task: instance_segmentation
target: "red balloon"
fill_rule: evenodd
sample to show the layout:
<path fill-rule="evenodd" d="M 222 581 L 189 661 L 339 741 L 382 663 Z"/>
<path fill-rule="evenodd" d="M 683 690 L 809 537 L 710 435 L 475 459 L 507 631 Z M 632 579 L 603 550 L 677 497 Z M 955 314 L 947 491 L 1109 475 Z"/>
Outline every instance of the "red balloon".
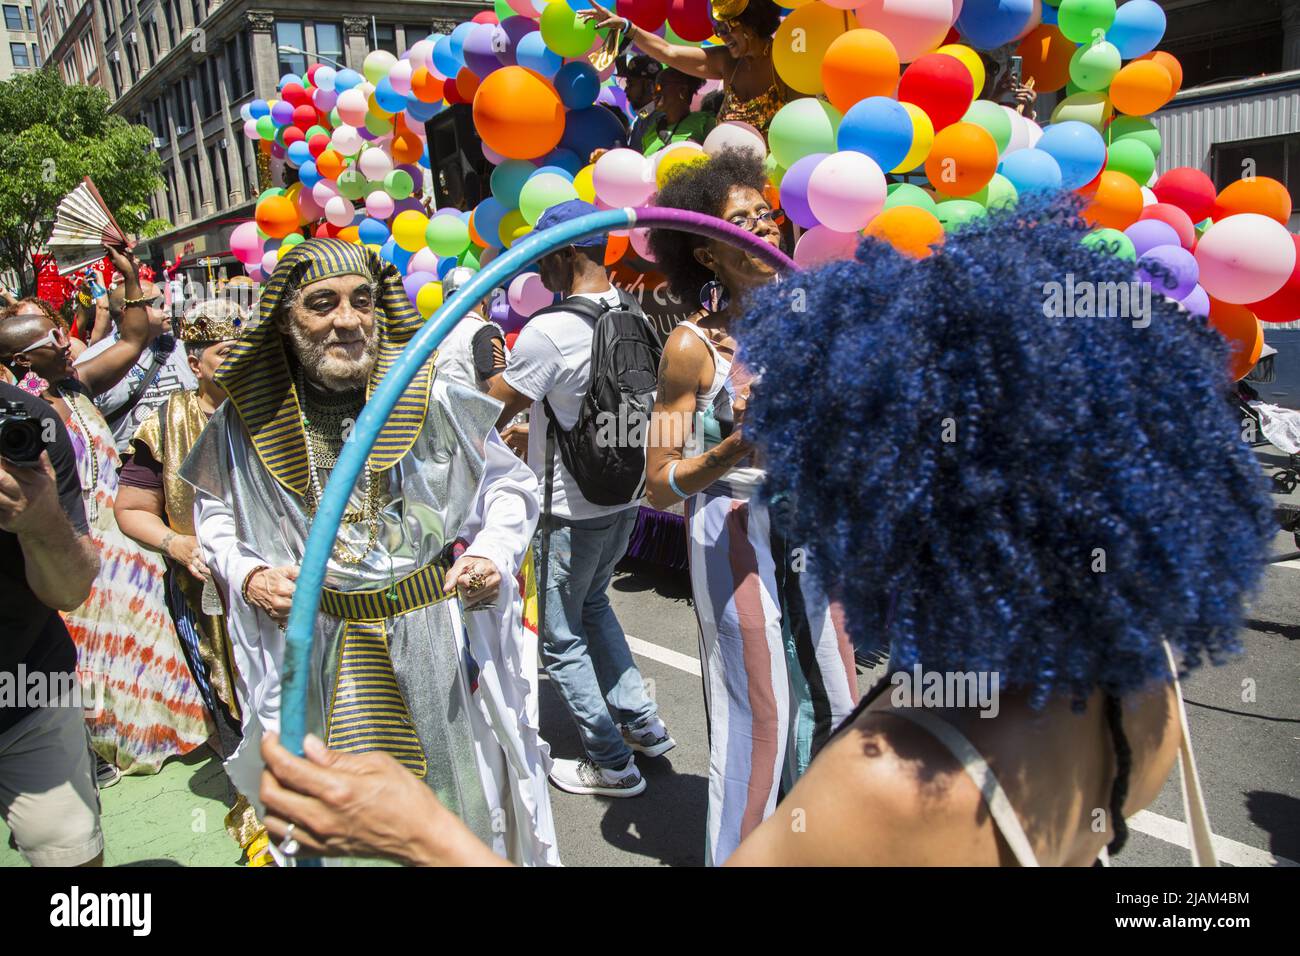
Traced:
<path fill-rule="evenodd" d="M 1172 204 L 1162 202 L 1146 206 L 1140 215 L 1139 219 L 1152 219 L 1164 222 L 1172 227 L 1177 232 L 1181 246 L 1188 251 L 1194 251 L 1197 239 L 1195 227 L 1191 217 L 1182 209 Z"/>
<path fill-rule="evenodd" d="M 293 125 L 305 131 L 317 124 L 318 117 L 316 109 L 309 104 L 306 104 L 295 107 L 293 115 Z"/>
<path fill-rule="evenodd" d="M 304 75 L 308 83 L 314 86 L 315 85 L 314 80 L 316 73 L 323 64 L 319 62 L 315 62 L 309 66 Z"/>
<path fill-rule="evenodd" d="M 1290 322 L 1300 318 L 1300 236 L 1292 235 L 1297 249 L 1297 265 L 1287 282 L 1278 292 L 1266 299 L 1247 306 L 1262 322 L 1271 323 Z"/>
<path fill-rule="evenodd" d="M 496 25 L 500 22 L 498 16 L 492 11 L 481 11 L 474 16 L 471 22 L 478 24 L 487 24 Z"/>
<path fill-rule="evenodd" d="M 291 145 L 300 141 L 305 140 L 305 132 L 300 126 L 292 125 L 285 128 L 282 135 L 283 144 L 286 149 Z"/>
<path fill-rule="evenodd" d="M 291 82 L 286 84 L 280 92 L 280 98 L 296 107 L 305 104 L 310 103 L 311 97 L 300 83 L 295 82 Z"/>
<path fill-rule="evenodd" d="M 693 42 L 703 41 L 713 35 L 714 29 L 709 15 L 710 9 L 709 0 L 669 0 L 667 19 L 669 25 L 676 34 L 685 40 Z"/>
<path fill-rule="evenodd" d="M 936 132 L 961 120 L 973 101 L 974 93 L 973 79 L 969 70 L 959 59 L 946 54 L 925 54 L 914 61 L 903 71 L 898 88 L 898 101 L 914 104 L 929 116 Z"/>
<path fill-rule="evenodd" d="M 1171 170 L 1160 177 L 1154 185 L 1153 190 L 1160 202 L 1174 205 L 1186 212 L 1195 224 L 1213 216 L 1217 201 L 1217 191 L 1210 177 L 1202 171 L 1189 167 L 1180 167 Z"/>
<path fill-rule="evenodd" d="M 629 20 L 637 26 L 648 31 L 656 31 L 666 21 L 669 10 L 669 0 L 617 0 L 616 11 L 618 15 Z"/>
<path fill-rule="evenodd" d="M 330 135 L 321 133 L 314 136 L 308 141 L 308 145 L 309 151 L 314 159 L 319 157 L 324 151 L 330 147 L 331 143 Z"/>

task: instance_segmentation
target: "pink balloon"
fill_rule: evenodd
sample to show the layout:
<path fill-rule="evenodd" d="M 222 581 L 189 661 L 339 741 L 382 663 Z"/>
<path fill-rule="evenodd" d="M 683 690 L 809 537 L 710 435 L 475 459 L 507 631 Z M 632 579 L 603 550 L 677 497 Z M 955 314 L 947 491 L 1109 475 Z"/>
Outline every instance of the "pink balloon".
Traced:
<path fill-rule="evenodd" d="M 313 186 L 311 190 L 313 198 L 317 204 L 323 208 L 328 201 L 339 194 L 336 184 L 332 181 L 322 179 Z"/>
<path fill-rule="evenodd" d="M 542 12 L 537 8 L 531 0 L 507 0 L 508 6 L 516 13 L 534 20 L 539 20 Z"/>
<path fill-rule="evenodd" d="M 956 18 L 956 5 L 953 0 L 866 0 L 856 9 L 856 17 L 861 26 L 879 31 L 893 42 L 901 62 L 908 63 L 940 46 Z"/>
<path fill-rule="evenodd" d="M 263 252 L 263 240 L 254 221 L 250 220 L 239 224 L 231 233 L 230 244 L 231 252 L 240 263 L 247 265 L 260 263 Z"/>
<path fill-rule="evenodd" d="M 631 230 L 630 237 L 630 244 L 638 256 L 650 262 L 656 261 L 651 253 L 649 246 L 649 234 L 650 230 L 647 228 L 639 228 Z"/>
<path fill-rule="evenodd" d="M 257 284 L 265 280 L 265 274 L 260 265 L 245 265 L 245 274 Z"/>
<path fill-rule="evenodd" d="M 246 138 L 252 140 L 258 140 L 260 137 L 257 131 L 257 125 L 256 120 L 246 120 L 243 128 Z"/>
<path fill-rule="evenodd" d="M 431 249 L 426 246 L 416 251 L 412 256 L 408 268 L 408 273 L 420 271 L 437 273 L 438 257 Z"/>
<path fill-rule="evenodd" d="M 326 220 L 332 225 L 341 228 L 352 224 L 355 214 L 355 210 L 351 202 L 343 196 L 336 196 L 329 199 L 324 207 Z"/>
<path fill-rule="evenodd" d="M 323 214 L 323 206 L 316 202 L 311 191 L 304 189 L 298 193 L 295 203 L 302 221 L 311 222 L 320 218 Z"/>
<path fill-rule="evenodd" d="M 809 209 L 822 225 L 838 232 L 853 233 L 864 228 L 883 209 L 888 187 L 883 172 L 875 161 L 864 154 L 854 151 L 843 151 L 828 156 L 817 165 L 809 178 L 807 196 Z"/>
<path fill-rule="evenodd" d="M 365 199 L 365 206 L 369 215 L 377 219 L 386 219 L 393 214 L 395 203 L 391 196 L 381 190 L 377 190 L 367 195 Z"/>
<path fill-rule="evenodd" d="M 312 95 L 313 104 L 317 109 L 327 113 L 336 106 L 339 93 L 333 90 L 316 89 Z"/>
<path fill-rule="evenodd" d="M 481 142 L 480 145 L 485 158 L 494 165 L 499 165 L 506 160 L 506 157 L 498 153 L 485 143 Z"/>
<path fill-rule="evenodd" d="M 637 207 L 645 204 L 655 192 L 656 187 L 651 165 L 641 153 L 627 148 L 616 148 L 605 153 L 597 160 L 593 173 L 593 183 L 597 196 L 613 207 Z"/>
<path fill-rule="evenodd" d="M 264 273 L 268 275 L 273 273 L 278 262 L 277 250 L 270 250 L 263 254 L 261 262 L 261 268 Z"/>
<path fill-rule="evenodd" d="M 1286 283 L 1296 266 L 1297 254 L 1295 243 L 1285 226 L 1267 216 L 1254 213 L 1243 213 L 1230 216 L 1211 226 L 1201 237 L 1196 247 L 1195 256 L 1200 268 L 1200 284 L 1210 296 L 1231 304 L 1249 304 L 1265 299 L 1279 291 Z"/>
<path fill-rule="evenodd" d="M 529 317 L 538 310 L 551 304 L 555 300 L 553 295 L 543 284 L 540 275 L 534 272 L 526 272 L 515 277 L 509 285 L 507 295 L 510 306 L 523 315 Z"/>
<path fill-rule="evenodd" d="M 812 268 L 831 261 L 845 259 L 852 259 L 861 236 L 856 232 L 836 232 L 823 225 L 818 225 L 804 233 L 796 245 L 793 259 L 802 268 Z"/>
<path fill-rule="evenodd" d="M 405 96 L 411 93 L 411 78 L 415 68 L 409 60 L 398 60 L 389 71 L 388 78 L 394 91 Z"/>

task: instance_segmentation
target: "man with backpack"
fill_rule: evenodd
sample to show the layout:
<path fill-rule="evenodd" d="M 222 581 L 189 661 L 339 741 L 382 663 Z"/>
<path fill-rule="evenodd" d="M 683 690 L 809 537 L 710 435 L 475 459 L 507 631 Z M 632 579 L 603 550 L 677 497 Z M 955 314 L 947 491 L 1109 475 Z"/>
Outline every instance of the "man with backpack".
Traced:
<path fill-rule="evenodd" d="M 646 787 L 632 752 L 656 757 L 676 746 L 648 694 L 606 593 L 615 567 L 627 548 L 644 490 L 644 448 L 627 437 L 644 433 L 652 405 L 661 344 L 634 299 L 612 286 L 604 267 L 605 237 L 584 238 L 540 260 L 538 269 L 546 288 L 563 296 L 560 304 L 537 312 L 518 335 L 503 373 L 492 380 L 489 394 L 505 404 L 498 427 L 531 405 L 527 460 L 542 482 L 544 506 L 540 525 L 538 570 L 542 650 L 547 672 L 575 719 L 587 757 L 580 760 L 556 760 L 550 778 L 554 785 L 570 793 L 623 797 L 640 795 Z M 594 205 L 573 199 L 548 209 L 535 225 L 538 232 L 595 212 Z"/>

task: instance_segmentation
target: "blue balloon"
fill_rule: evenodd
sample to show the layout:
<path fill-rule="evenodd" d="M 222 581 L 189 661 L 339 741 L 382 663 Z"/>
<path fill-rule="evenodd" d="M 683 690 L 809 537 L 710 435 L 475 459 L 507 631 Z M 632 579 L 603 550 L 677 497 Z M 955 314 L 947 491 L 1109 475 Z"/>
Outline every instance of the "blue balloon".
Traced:
<path fill-rule="evenodd" d="M 458 260 L 455 256 L 451 256 L 444 258 L 440 258 L 438 262 L 436 271 L 439 280 L 445 278 L 448 273 L 459 264 Z"/>
<path fill-rule="evenodd" d="M 309 147 L 305 141 L 297 141 L 289 146 L 286 152 L 286 159 L 295 166 L 301 166 L 312 159 Z"/>
<path fill-rule="evenodd" d="M 1019 195 L 1035 192 L 1049 192 L 1059 190 L 1062 185 L 1062 173 L 1059 163 L 1051 154 L 1036 148 L 1029 148 L 1015 151 L 1007 155 L 998 170 L 1015 188 Z"/>
<path fill-rule="evenodd" d="M 309 189 L 317 183 L 321 181 L 322 177 L 317 169 L 315 162 L 311 159 L 307 159 L 299 165 L 298 173 L 298 177 L 305 187 Z"/>
<path fill-rule="evenodd" d="M 419 100 L 411 94 L 405 98 L 405 110 L 409 118 L 414 121 L 420 123 L 426 122 L 438 113 L 443 106 L 442 102 L 436 103 L 427 103 Z"/>
<path fill-rule="evenodd" d="M 393 263 L 393 251 L 401 247 L 397 246 L 395 240 L 391 237 L 382 244 L 379 254 L 385 261 Z"/>
<path fill-rule="evenodd" d="M 1042 7 L 1042 23 L 1048 25 L 1058 25 L 1059 21 L 1059 13 L 1057 8 L 1043 2 Z"/>
<path fill-rule="evenodd" d="M 464 64 L 459 52 L 453 52 L 453 42 L 451 37 L 444 36 L 435 43 L 432 59 L 434 66 L 438 73 L 447 78 L 455 77 L 459 70 Z"/>
<path fill-rule="evenodd" d="M 271 108 L 268 102 L 263 99 L 255 99 L 249 105 L 250 116 L 255 120 L 270 114 Z"/>
<path fill-rule="evenodd" d="M 592 106 L 582 110 L 569 111 L 565 117 L 565 128 L 559 145 L 574 152 L 581 157 L 588 156 L 597 149 L 607 149 L 625 145 L 625 131 L 612 111 L 604 106 Z"/>
<path fill-rule="evenodd" d="M 1126 60 L 1137 58 L 1154 50 L 1164 35 L 1167 24 L 1166 12 L 1153 0 L 1129 0 L 1118 8 L 1115 19 L 1105 38 L 1118 49 L 1122 58 Z"/>
<path fill-rule="evenodd" d="M 493 196 L 509 209 L 517 208 L 521 190 L 536 168 L 532 163 L 524 160 L 507 159 L 494 169 L 490 178 L 490 187 Z"/>
<path fill-rule="evenodd" d="M 571 182 L 574 180 L 574 175 L 564 168 L 557 165 L 541 166 L 535 169 L 533 176 L 539 175 L 543 173 L 551 173 L 559 176 Z"/>
<path fill-rule="evenodd" d="M 421 157 L 418 162 L 422 166 L 427 169 L 431 167 L 431 161 L 428 149 L 427 142 L 423 149 Z"/>
<path fill-rule="evenodd" d="M 598 72 L 590 63 L 583 61 L 575 61 L 564 64 L 554 75 L 554 86 L 564 106 L 570 110 L 584 109 L 594 104 L 600 90 L 600 80 Z"/>
<path fill-rule="evenodd" d="M 492 247 L 503 248 L 499 235 L 499 228 L 503 219 L 510 210 L 495 197 L 490 197 L 479 203 L 474 212 L 475 229 Z"/>
<path fill-rule="evenodd" d="M 297 74 L 289 73 L 285 73 L 280 79 L 278 83 L 278 89 L 283 89 L 288 83 L 297 83 L 302 84 L 301 78 Z"/>
<path fill-rule="evenodd" d="M 356 71 L 351 69 L 342 69 L 336 74 L 334 84 L 336 91 L 341 93 L 356 87 L 365 81 L 363 75 Z"/>
<path fill-rule="evenodd" d="M 457 59 L 464 63 L 464 45 L 469 36 L 479 24 L 468 21 L 455 27 L 449 37 L 452 52 Z"/>
<path fill-rule="evenodd" d="M 474 25 L 475 29 L 469 32 L 463 46 L 462 53 L 466 66 L 479 78 L 485 77 L 503 65 L 497 55 L 495 38 L 497 29 L 497 25 L 481 23 Z"/>
<path fill-rule="evenodd" d="M 1063 187 L 1068 190 L 1075 190 L 1091 182 L 1101 171 L 1104 166 L 1107 153 L 1104 140 L 1099 132 L 1087 124 L 1077 121 L 1068 121 L 1049 125 L 1035 148 L 1050 153 L 1060 166 Z"/>
<path fill-rule="evenodd" d="M 390 80 L 385 76 L 376 84 L 374 95 L 376 104 L 388 113 L 397 113 L 404 109 L 407 103 L 406 96 L 398 92 L 393 88 Z"/>
<path fill-rule="evenodd" d="M 1029 24 L 1034 11 L 1034 0 L 966 0 L 956 23 L 957 29 L 973 47 L 983 50 L 991 50 L 1010 42 L 1022 33 Z"/>
<path fill-rule="evenodd" d="M 888 97 L 872 96 L 855 103 L 843 116 L 837 135 L 838 149 L 857 151 L 874 159 L 884 172 L 890 172 L 906 158 L 914 139 L 914 126 L 909 113 L 898 101 Z"/>
<path fill-rule="evenodd" d="M 508 17 L 500 22 L 497 32 L 494 37 L 499 61 L 503 65 L 517 65 L 516 48 L 519 42 L 530 33 L 536 32 L 538 28 L 537 21 L 520 15 Z"/>
<path fill-rule="evenodd" d="M 535 165 L 558 167 L 567 174 L 567 178 L 572 180 L 575 174 L 587 164 L 583 158 L 571 150 L 559 147 L 532 161 Z"/>
<path fill-rule="evenodd" d="M 393 263 L 403 274 L 408 268 L 410 261 L 414 254 L 396 245 L 395 241 L 391 237 L 384 243 L 384 248 L 392 247 L 390 253 L 386 256 L 387 260 Z"/>
<path fill-rule="evenodd" d="M 358 237 L 362 243 L 382 245 L 391 236 L 387 227 L 382 221 L 367 216 L 358 224 Z"/>
<path fill-rule="evenodd" d="M 523 66 L 548 77 L 553 76 L 563 64 L 563 58 L 546 47 L 539 30 L 525 35 L 515 47 L 515 54 L 518 65 Z"/>

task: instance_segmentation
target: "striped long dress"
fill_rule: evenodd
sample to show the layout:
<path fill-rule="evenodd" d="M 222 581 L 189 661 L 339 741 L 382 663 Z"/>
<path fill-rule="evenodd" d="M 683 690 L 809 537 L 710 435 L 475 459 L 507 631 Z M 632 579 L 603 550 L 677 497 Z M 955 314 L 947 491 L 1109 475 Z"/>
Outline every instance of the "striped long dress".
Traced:
<path fill-rule="evenodd" d="M 82 480 L 91 536 L 99 552 L 101 568 L 86 602 L 64 616 L 78 651 L 79 681 L 98 705 L 87 717 L 95 752 L 127 774 L 155 774 L 169 757 L 187 753 L 204 743 L 215 730 L 187 663 L 165 600 L 163 559 L 121 533 L 113 513 L 120 461 L 111 430 L 89 397 L 67 390 L 62 397 L 76 412 L 67 423 Z M 97 459 L 97 486 L 90 490 L 92 453 Z"/>

